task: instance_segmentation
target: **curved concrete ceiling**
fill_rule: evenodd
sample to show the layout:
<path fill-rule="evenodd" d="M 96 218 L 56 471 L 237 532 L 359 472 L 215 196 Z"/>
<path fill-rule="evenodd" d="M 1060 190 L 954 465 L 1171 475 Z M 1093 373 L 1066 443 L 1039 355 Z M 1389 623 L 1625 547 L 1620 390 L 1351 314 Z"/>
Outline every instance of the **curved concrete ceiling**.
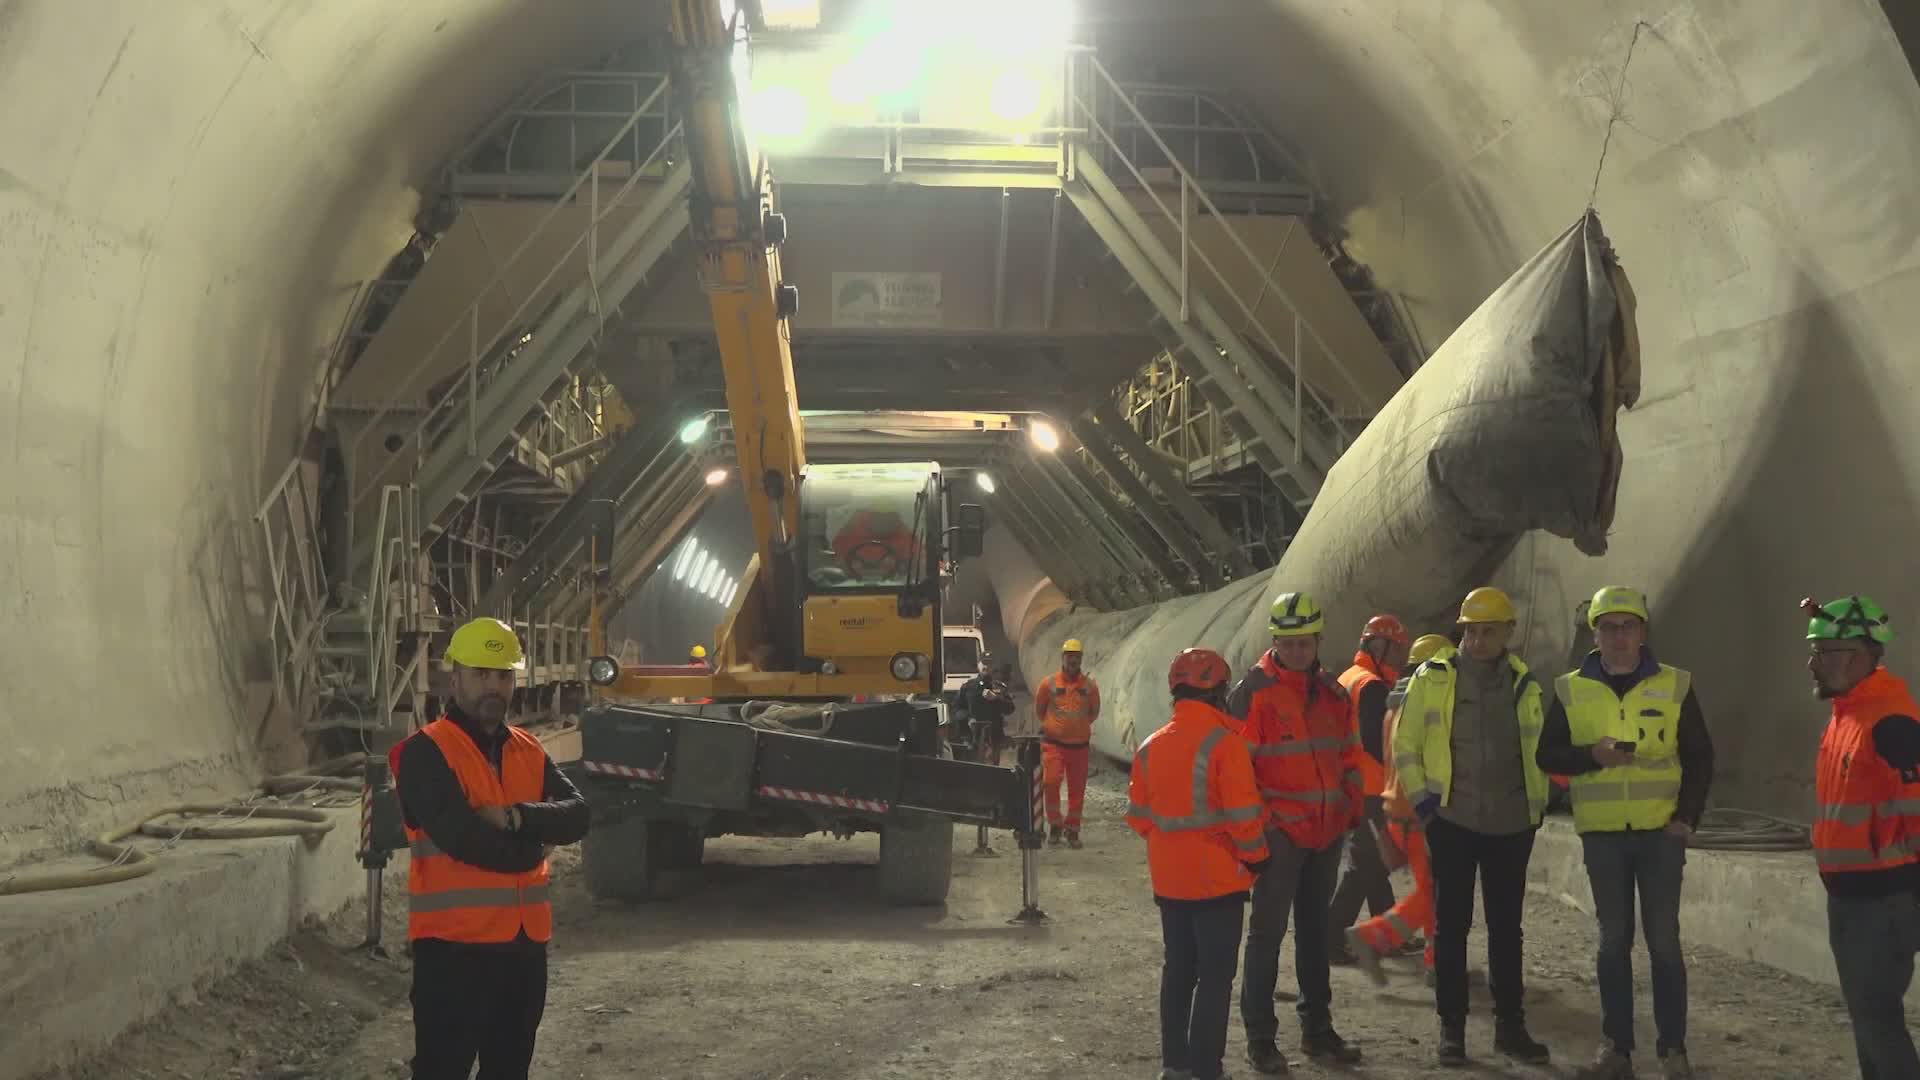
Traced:
<path fill-rule="evenodd" d="M 1355 253 L 1408 299 L 1435 343 L 1515 266 L 1585 207 L 1604 146 L 1597 202 L 1639 288 L 1648 371 L 1644 404 L 1621 425 L 1628 458 L 1613 557 L 1591 564 L 1543 544 L 1532 580 L 1538 603 L 1567 606 L 1604 573 L 1646 582 L 1663 599 L 1662 640 L 1715 645 L 1699 666 L 1710 708 L 1807 717 L 1792 670 L 1790 603 L 1807 590 L 1874 589 L 1895 613 L 1920 611 L 1920 588 L 1907 569 L 1919 435 L 1903 420 L 1916 398 L 1916 234 L 1920 229 L 1920 94 L 1885 15 L 1873 0 L 1751 0 L 1545 5 L 1528 0 L 1290 0 L 1283 2 L 1087 0 L 1094 42 L 1132 72 L 1213 78 L 1299 147 L 1345 214 Z M 12 402 L 0 606 L 10 644 L 0 657 L 8 751 L 0 757 L 0 857 L 97 825 L 115 802 L 220 785 L 251 771 L 269 671 L 260 631 L 268 607 L 250 515 L 301 436 L 305 396 L 353 283 L 373 276 L 406 238 L 418 190 L 470 131 L 540 72 L 664 25 L 661 5 L 630 0 L 329 0 L 15 0 L 1 5 L 0 226 L 0 388 Z"/>

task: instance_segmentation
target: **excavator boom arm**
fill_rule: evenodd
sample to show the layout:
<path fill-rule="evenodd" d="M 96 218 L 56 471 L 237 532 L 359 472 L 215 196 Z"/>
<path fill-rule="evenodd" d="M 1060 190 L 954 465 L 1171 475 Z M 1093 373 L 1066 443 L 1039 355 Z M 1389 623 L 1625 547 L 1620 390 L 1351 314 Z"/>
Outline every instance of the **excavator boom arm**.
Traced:
<path fill-rule="evenodd" d="M 754 149 L 743 120 L 736 66 L 744 63 L 746 12 L 723 0 L 672 0 L 675 90 L 683 112 L 692 183 L 690 210 L 702 284 L 709 300 L 723 373 L 741 484 L 752 519 L 761 579 L 748 585 L 760 594 L 745 609 L 761 611 L 775 657 L 790 656 L 798 643 L 789 641 L 791 621 L 777 614 L 791 601 L 775 595 L 799 527 L 798 484 L 806 459 L 786 320 L 795 312 L 795 292 L 782 284 L 778 249 L 784 238 L 784 219 L 773 211 L 772 183 L 765 156 Z"/>

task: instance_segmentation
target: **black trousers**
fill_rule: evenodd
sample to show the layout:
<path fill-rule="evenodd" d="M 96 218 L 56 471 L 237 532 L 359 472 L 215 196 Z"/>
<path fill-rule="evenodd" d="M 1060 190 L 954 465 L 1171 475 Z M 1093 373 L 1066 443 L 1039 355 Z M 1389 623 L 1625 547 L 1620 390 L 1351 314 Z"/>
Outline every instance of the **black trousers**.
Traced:
<path fill-rule="evenodd" d="M 1329 918 L 1329 946 L 1339 950 L 1345 949 L 1344 932 L 1356 923 L 1363 903 L 1373 917 L 1383 915 L 1394 906 L 1395 898 L 1388 871 L 1381 857 L 1372 830 L 1365 823 L 1346 834 L 1346 866 L 1333 895 Z M 1379 797 L 1368 796 L 1365 802 L 1366 822 L 1384 824 L 1383 804 Z"/>
<path fill-rule="evenodd" d="M 1271 828 L 1265 833 L 1271 860 L 1253 887 L 1240 1000 L 1242 1020 L 1248 1042 L 1275 1041 L 1279 1026 L 1273 1002 L 1279 974 L 1279 957 L 1291 912 L 1295 933 L 1295 971 L 1299 994 L 1296 1010 L 1303 1035 L 1324 1032 L 1332 1027 L 1327 917 L 1343 848 L 1337 840 L 1327 848 L 1312 850 L 1297 847 L 1285 831 Z"/>
<path fill-rule="evenodd" d="M 1487 953 L 1489 978 L 1497 1022 L 1504 1024 L 1524 1023 L 1522 952 L 1522 927 L 1527 871 L 1537 828 L 1506 835 L 1483 834 L 1435 817 L 1428 822 L 1426 830 L 1435 888 L 1435 938 L 1436 1010 L 1443 1025 L 1463 1024 L 1469 1012 L 1466 943 L 1472 924 L 1477 873 L 1487 918 Z"/>
<path fill-rule="evenodd" d="M 412 1080 L 468 1080 L 477 1058 L 480 1080 L 528 1080 L 536 1034 L 544 1012 L 547 982 L 546 945 L 525 941 L 504 945 L 473 945 L 425 938 L 413 942 L 414 969 L 411 993 L 415 1030 L 415 1055 L 412 1061 Z"/>
<path fill-rule="evenodd" d="M 1234 896 L 1212 901 L 1160 901 L 1165 953 L 1160 986 L 1162 1065 L 1167 1070 L 1187 1073 L 1199 1080 L 1213 1080 L 1222 1076 L 1233 981 L 1236 974 L 1245 903 L 1244 897 Z"/>

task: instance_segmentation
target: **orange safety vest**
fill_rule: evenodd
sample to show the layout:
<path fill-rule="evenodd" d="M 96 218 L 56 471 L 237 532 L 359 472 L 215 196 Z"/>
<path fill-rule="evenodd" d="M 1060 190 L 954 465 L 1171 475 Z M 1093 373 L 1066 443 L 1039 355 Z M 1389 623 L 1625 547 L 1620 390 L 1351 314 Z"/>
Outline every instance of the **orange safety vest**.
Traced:
<path fill-rule="evenodd" d="M 499 943 L 513 940 L 523 931 L 534 942 L 550 941 L 552 925 L 547 861 L 525 873 L 499 873 L 467 865 L 440 851 L 422 829 L 404 825 L 411 852 L 409 871 L 409 940 L 429 938 L 466 943 Z M 537 738 L 517 727 L 508 726 L 501 767 L 497 773 L 479 747 L 455 721 L 444 717 L 427 725 L 413 737 L 427 737 L 436 744 L 458 781 L 470 807 L 504 806 L 541 801 L 544 794 L 546 753 Z M 397 782 L 401 742 L 390 751 L 389 762 Z"/>
<path fill-rule="evenodd" d="M 1920 716 L 1905 682 L 1881 667 L 1847 693 L 1831 700 L 1832 715 L 1821 742 L 1816 770 L 1816 794 L 1820 808 L 1810 834 L 1817 864 L 1821 874 L 1841 874 L 1893 869 L 1920 861 L 1920 775 L 1909 780 L 1885 761 L 1875 749 L 1872 732 L 1879 720 L 1890 715 Z"/>
<path fill-rule="evenodd" d="M 1245 741 L 1231 732 L 1231 721 L 1224 713 L 1200 701 L 1176 700 L 1171 722 L 1150 735 L 1135 753 L 1129 781 L 1128 825 L 1146 839 L 1149 869 L 1154 896 L 1182 900 L 1203 900 L 1249 892 L 1253 878 L 1244 865 L 1269 857 L 1262 826 L 1264 812 Z"/>
<path fill-rule="evenodd" d="M 1251 746 L 1256 780 L 1269 808 L 1269 827 L 1283 829 L 1298 847 L 1309 850 L 1324 849 L 1339 840 L 1359 819 L 1361 791 L 1360 748 L 1347 695 L 1336 680 L 1322 669 L 1309 674 L 1282 668 L 1269 651 L 1245 677 L 1251 692 L 1243 734 Z"/>
<path fill-rule="evenodd" d="M 1090 743 L 1093 723 L 1099 714 L 1100 698 L 1097 683 L 1083 671 L 1077 679 L 1068 681 L 1064 674 L 1057 672 L 1043 679 L 1035 695 L 1035 706 L 1040 715 L 1043 736 L 1048 741 L 1068 747 L 1083 747 Z"/>
<path fill-rule="evenodd" d="M 1356 651 L 1352 666 L 1340 676 L 1339 682 L 1352 703 L 1354 712 L 1353 719 L 1355 730 L 1359 730 L 1359 701 L 1363 690 L 1372 683 L 1385 682 L 1390 688 L 1398 678 L 1398 672 L 1380 665 L 1365 651 Z M 1383 794 L 1387 781 L 1388 772 L 1383 763 L 1364 751 L 1364 743 L 1359 760 L 1363 795 L 1376 796 Z M 1382 746 L 1391 747 L 1391 742 L 1385 742 Z"/>

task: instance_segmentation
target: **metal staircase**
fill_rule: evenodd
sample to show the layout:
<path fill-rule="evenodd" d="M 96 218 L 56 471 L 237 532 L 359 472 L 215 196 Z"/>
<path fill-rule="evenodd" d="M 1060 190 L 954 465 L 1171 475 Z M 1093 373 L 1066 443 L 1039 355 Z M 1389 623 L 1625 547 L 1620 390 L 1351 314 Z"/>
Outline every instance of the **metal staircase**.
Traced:
<path fill-rule="evenodd" d="M 1084 125 L 1087 145 L 1099 153 L 1077 153 L 1065 192 L 1153 309 L 1152 324 L 1174 358 L 1251 455 L 1296 506 L 1303 510 L 1311 503 L 1329 469 L 1352 437 L 1323 396 L 1303 378 L 1301 359 L 1309 347 L 1332 353 L 1215 203 L 1109 73 L 1090 55 L 1075 58 L 1084 77 L 1070 79 L 1067 126 Z M 1100 102 L 1106 112 L 1128 117 L 1135 133 L 1143 133 L 1173 172 L 1176 206 L 1169 206 L 1161 183 L 1143 173 L 1111 126 L 1099 118 Z M 1120 163 L 1175 232 L 1177 250 L 1168 250 L 1137 206 L 1098 163 L 1099 156 Z M 1223 266 L 1193 239 L 1193 224 L 1199 215 L 1211 216 L 1230 243 L 1228 258 L 1244 258 L 1246 266 Z M 1282 343 L 1256 313 L 1269 299 L 1279 302 L 1292 329 L 1291 341 Z M 1228 271 L 1250 271 L 1262 285 L 1258 297 L 1242 296 Z M 1203 291 L 1193 279 L 1200 268 L 1211 274 L 1212 284 Z M 1214 305 L 1216 292 L 1226 309 Z"/>
<path fill-rule="evenodd" d="M 349 462 L 358 461 L 374 434 L 393 431 L 388 417 L 406 415 L 411 422 L 404 435 L 387 434 L 385 459 L 371 471 L 348 470 L 355 483 L 347 498 L 346 527 L 351 540 L 343 579 L 352 586 L 325 622 L 313 652 L 326 689 L 309 727 L 385 727 L 398 711 L 419 710 L 430 687 L 426 662 L 431 644 L 456 614 L 433 601 L 429 584 L 434 578 L 426 553 L 483 492 L 496 499 L 515 493 L 501 471 L 509 464 L 562 499 L 606 448 L 606 436 L 575 413 L 576 366 L 598 340 L 614 310 L 643 282 L 687 226 L 688 166 L 671 164 L 680 129 L 673 125 L 616 189 L 602 189 L 608 160 L 627 163 L 636 123 L 653 115 L 665 84 L 637 105 L 489 281 L 447 327 L 395 395 L 369 411 L 345 449 Z M 529 679 L 570 679 L 562 668 L 584 656 L 577 627 L 528 624 Z M 536 246 L 550 253 L 567 240 L 566 225 L 575 233 L 509 315 L 487 328 L 482 304 Z M 417 407 L 426 373 L 447 370 L 434 360 L 454 347 L 465 347 L 465 365 Z"/>

